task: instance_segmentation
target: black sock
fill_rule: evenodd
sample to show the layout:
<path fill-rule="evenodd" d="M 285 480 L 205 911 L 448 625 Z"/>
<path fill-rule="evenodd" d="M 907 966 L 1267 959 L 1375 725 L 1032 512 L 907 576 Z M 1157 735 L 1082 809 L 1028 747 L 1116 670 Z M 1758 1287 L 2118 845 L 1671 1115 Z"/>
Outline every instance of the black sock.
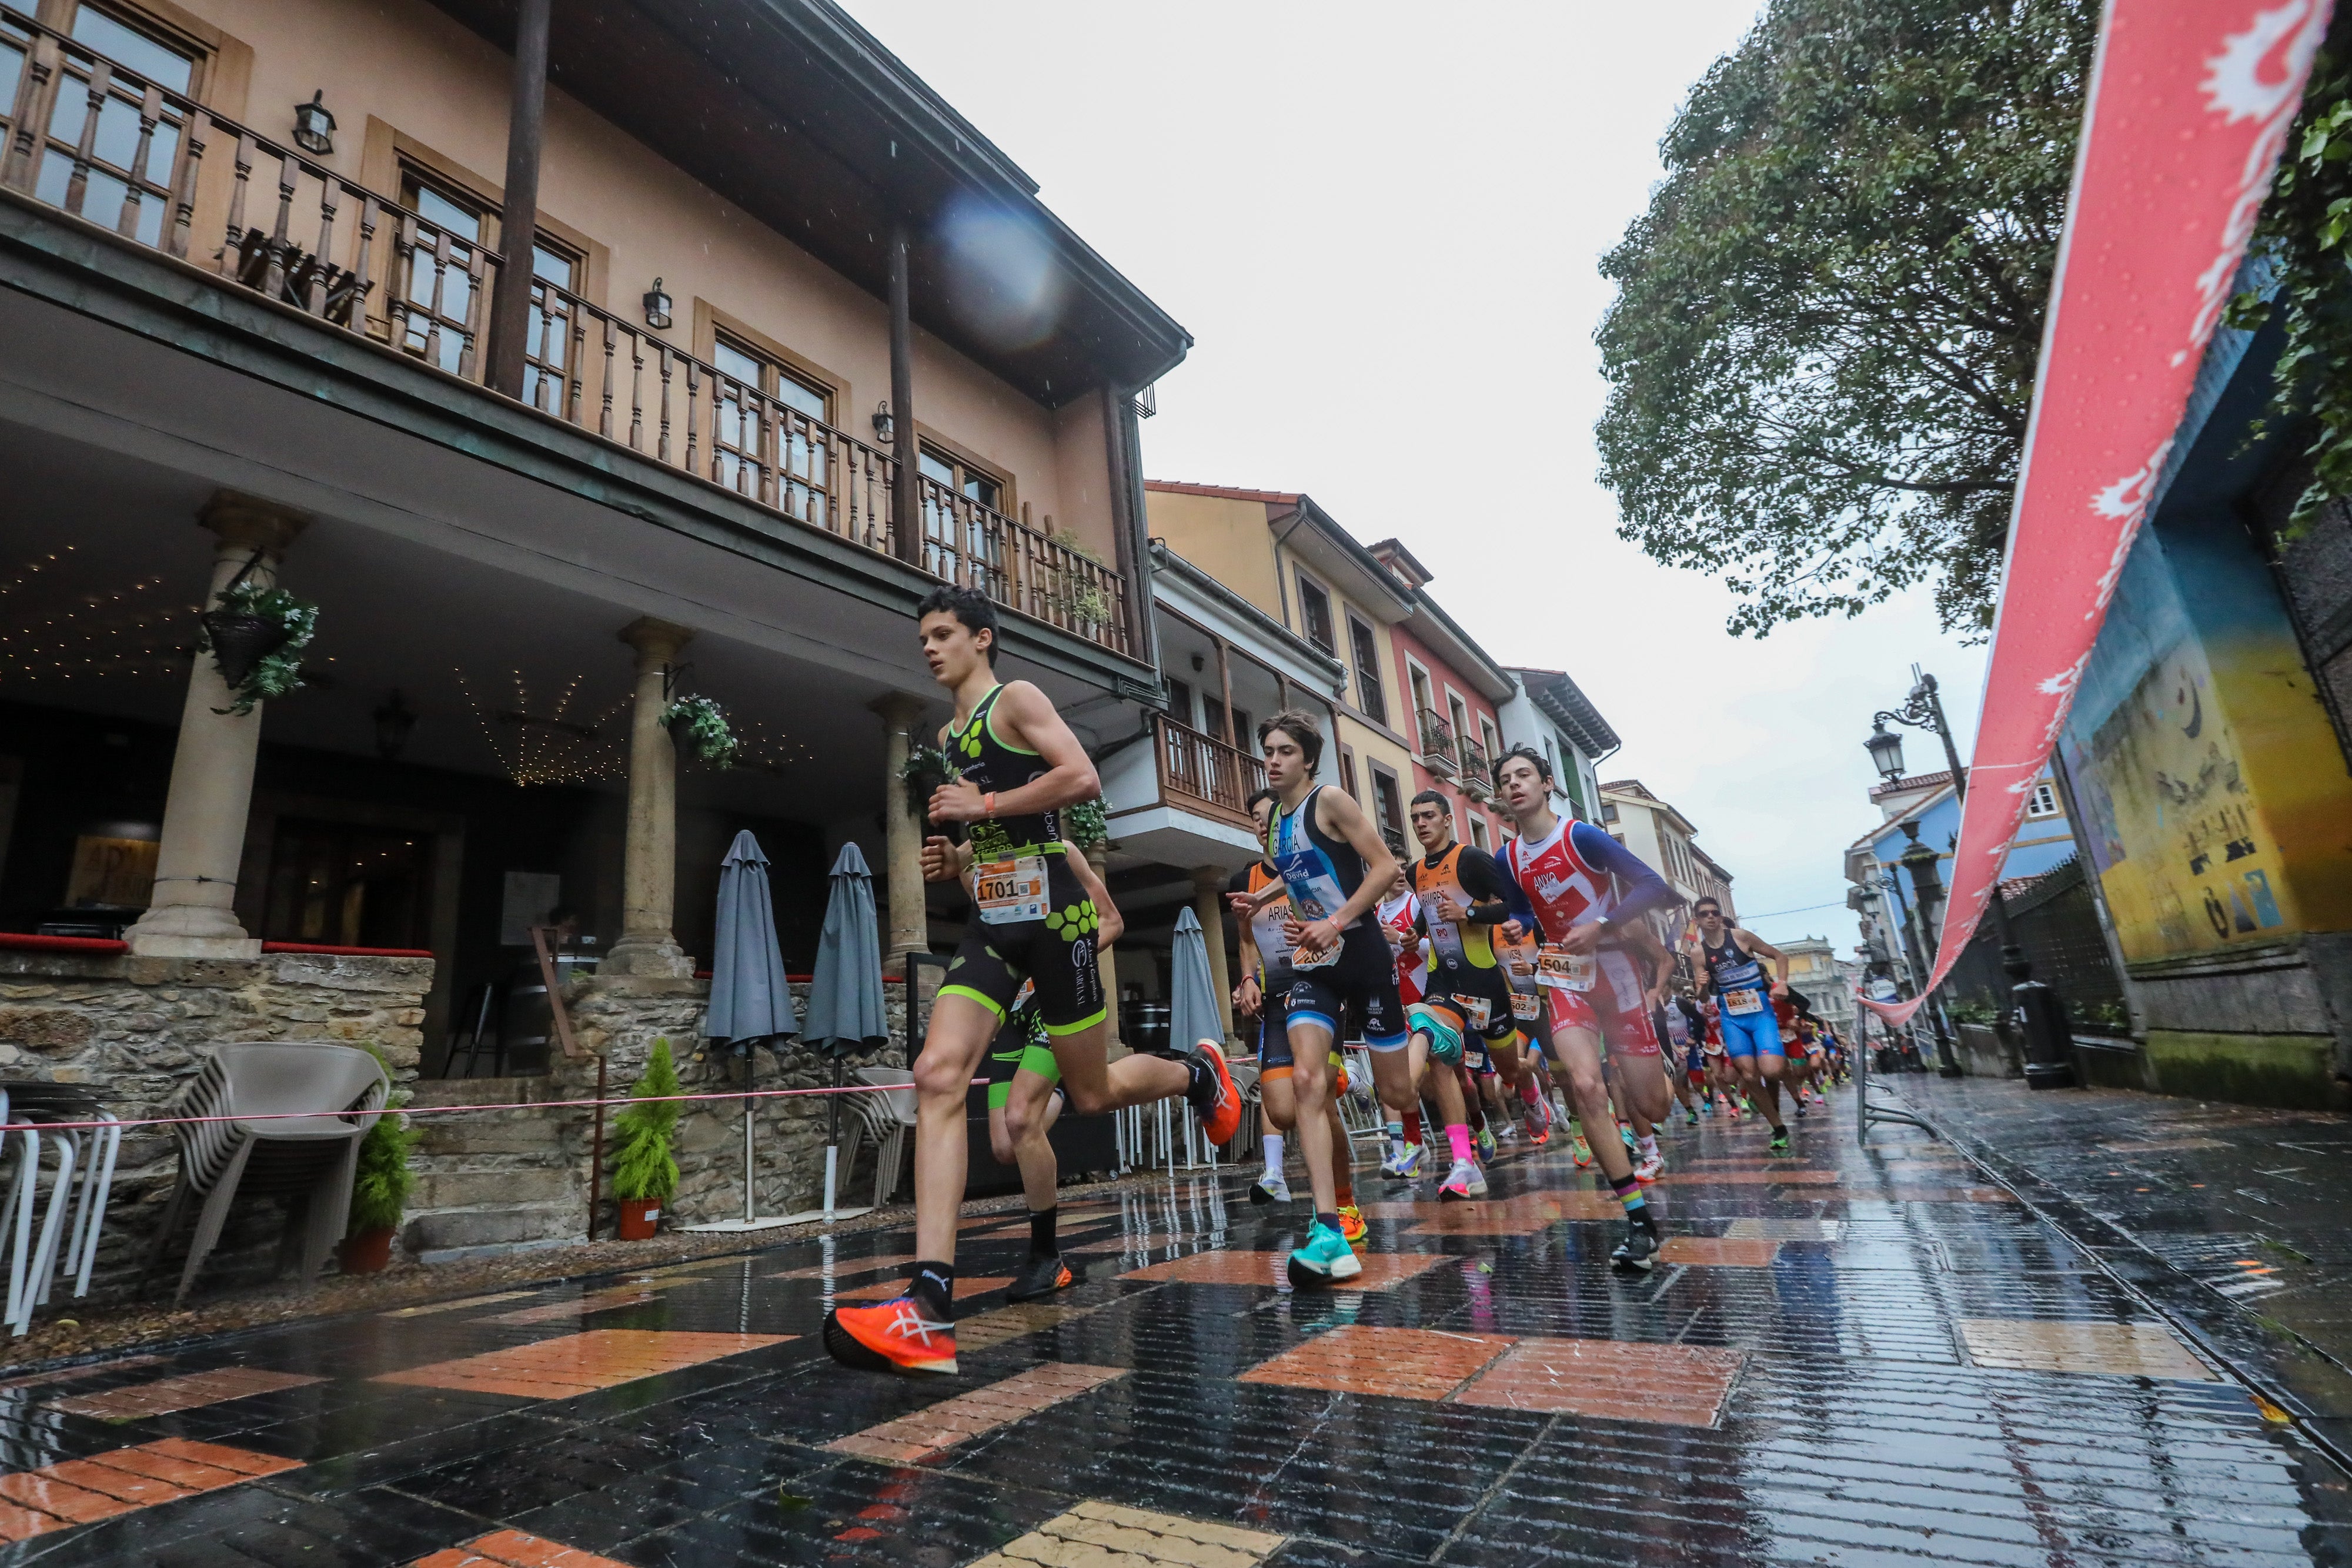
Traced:
<path fill-rule="evenodd" d="M 1058 1250 L 1055 1233 L 1058 1209 L 1055 1207 L 1041 1211 L 1033 1210 L 1029 1213 L 1031 1249 L 1033 1257 L 1045 1258 L 1056 1255 Z"/>
<path fill-rule="evenodd" d="M 1210 1086 L 1213 1081 L 1213 1073 L 1204 1058 L 1199 1053 L 1195 1052 L 1185 1059 L 1189 1078 L 1186 1098 L 1198 1104 L 1210 1091 Z"/>
<path fill-rule="evenodd" d="M 1318 1222 L 1335 1230 L 1340 1229 L 1340 1220 L 1337 1211 L 1328 1212 L 1318 1211 L 1316 1218 Z"/>
<path fill-rule="evenodd" d="M 931 1322 L 948 1322 L 952 1321 L 952 1298 L 956 1267 L 951 1262 L 917 1261 L 908 1292 Z"/>

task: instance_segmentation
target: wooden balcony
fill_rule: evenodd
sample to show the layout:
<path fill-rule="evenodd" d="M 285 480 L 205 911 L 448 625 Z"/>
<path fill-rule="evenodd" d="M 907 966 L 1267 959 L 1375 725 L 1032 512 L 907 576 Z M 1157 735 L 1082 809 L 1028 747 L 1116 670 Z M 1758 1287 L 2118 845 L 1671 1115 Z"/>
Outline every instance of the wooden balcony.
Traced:
<path fill-rule="evenodd" d="M 506 265 L 499 254 L 225 118 L 13 10 L 0 14 L 0 88 L 14 79 L 14 99 L 0 103 L 0 193 L 68 215 L 439 371 L 484 392 L 481 343 L 496 279 Z M 892 456 L 729 377 L 635 322 L 535 278 L 521 402 L 542 414 L 941 580 L 977 588 L 1003 605 L 1116 653 L 1129 652 L 1128 588 L 1119 574 L 1061 536 L 1036 529 L 920 479 L 921 539 L 902 542 L 893 524 L 897 465 Z"/>
<path fill-rule="evenodd" d="M 1450 778 L 1459 770 L 1461 765 L 1456 749 L 1457 740 L 1450 723 L 1433 710 L 1425 707 L 1418 710 L 1416 716 L 1422 755 L 1424 765 L 1434 775 Z"/>
<path fill-rule="evenodd" d="M 1154 717 L 1159 780 L 1163 802 L 1247 828 L 1255 828 L 1245 803 L 1265 782 L 1262 760 L 1160 714 Z"/>

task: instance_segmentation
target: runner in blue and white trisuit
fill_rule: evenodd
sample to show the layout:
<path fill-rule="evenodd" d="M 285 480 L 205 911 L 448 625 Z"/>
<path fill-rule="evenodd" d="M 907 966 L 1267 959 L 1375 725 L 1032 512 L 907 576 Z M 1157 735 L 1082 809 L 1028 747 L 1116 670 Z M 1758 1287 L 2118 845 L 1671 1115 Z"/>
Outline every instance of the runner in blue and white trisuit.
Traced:
<path fill-rule="evenodd" d="M 1771 1126 L 1770 1152 L 1789 1152 L 1789 1135 L 1780 1110 L 1780 1083 L 1787 1065 L 1773 1001 L 1787 994 L 1788 958 L 1762 939 L 1727 923 L 1719 901 L 1705 896 L 1693 905 L 1700 939 L 1700 977 L 1703 987 L 1711 987 L 1718 1003 L 1718 1027 L 1725 1048 L 1751 1103 L 1761 1109 Z M 1768 981 L 1760 959 L 1773 962 L 1774 972 Z"/>
<path fill-rule="evenodd" d="M 1285 929 L 1293 943 L 1293 981 L 1286 999 L 1298 1138 L 1311 1180 L 1317 1218 L 1304 1244 L 1291 1254 L 1288 1271 L 1295 1285 L 1327 1285 L 1362 1272 L 1340 1228 L 1333 1161 L 1339 1156 L 1326 1113 L 1335 1081 L 1328 1060 L 1344 1019 L 1357 1019 L 1379 1073 L 1384 1055 L 1395 1054 L 1401 1066 L 1409 1034 L 1397 988 L 1394 959 L 1375 910 L 1396 873 L 1398 862 L 1360 806 L 1343 792 L 1313 782 L 1325 739 L 1311 715 L 1290 709 L 1261 722 L 1257 729 L 1268 783 L 1278 798 L 1266 850 L 1282 881 L 1257 895 L 1236 900 L 1236 912 L 1247 915 L 1256 904 L 1286 895 L 1292 910 Z"/>

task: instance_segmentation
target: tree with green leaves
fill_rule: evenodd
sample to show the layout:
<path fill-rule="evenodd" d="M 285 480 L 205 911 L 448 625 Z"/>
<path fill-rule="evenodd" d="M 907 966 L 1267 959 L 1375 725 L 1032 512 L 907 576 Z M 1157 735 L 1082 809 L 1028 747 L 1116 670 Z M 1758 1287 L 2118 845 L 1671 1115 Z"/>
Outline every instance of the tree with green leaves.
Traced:
<path fill-rule="evenodd" d="M 632 1102 L 614 1120 L 615 1146 L 612 1192 L 617 1201 L 653 1199 L 666 1203 L 676 1188 L 681 1175 L 672 1153 L 672 1139 L 683 1108 L 677 1097 L 683 1092 L 666 1036 L 654 1040 L 644 1071 L 631 1090 Z"/>
<path fill-rule="evenodd" d="M 1622 535 L 1661 561 L 1718 575 L 1742 598 L 1729 630 L 1757 635 L 1801 617 L 1854 613 L 1912 584 L 1930 581 L 1946 627 L 1979 634 L 1990 622 L 2098 17 L 2096 0 L 1773 0 L 1752 33 L 1698 83 L 1661 144 L 1666 178 L 1601 269 L 1621 289 L 1596 334 L 1612 394 L 1597 432 L 1602 479 L 1619 497 Z"/>

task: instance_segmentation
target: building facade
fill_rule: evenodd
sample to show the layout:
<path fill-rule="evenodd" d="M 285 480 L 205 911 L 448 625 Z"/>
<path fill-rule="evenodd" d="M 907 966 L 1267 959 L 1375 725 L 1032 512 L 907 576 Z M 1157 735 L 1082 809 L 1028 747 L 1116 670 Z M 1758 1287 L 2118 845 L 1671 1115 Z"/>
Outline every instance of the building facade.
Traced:
<path fill-rule="evenodd" d="M 1497 706 L 1517 695 L 1517 684 L 1449 616 L 1427 589 L 1433 575 L 1395 538 L 1371 545 L 1370 550 L 1410 591 L 1415 613 L 1391 627 L 1406 712 L 1402 727 L 1415 744 L 1413 793 L 1433 790 L 1447 797 L 1458 840 L 1490 852 L 1498 845 L 1510 820 L 1493 802 L 1492 766 L 1503 748 Z"/>
<path fill-rule="evenodd" d="M 1642 861 L 1662 874 L 1685 907 L 1704 896 L 1719 900 L 1727 919 L 1738 920 L 1729 874 L 1699 851 L 1696 843 L 1696 828 L 1673 806 L 1656 797 L 1635 779 L 1601 784 L 1600 788 L 1601 821 L 1608 831 Z M 1685 917 L 1681 911 L 1668 911 L 1673 929 L 1679 935 Z"/>
<path fill-rule="evenodd" d="M 767 851 L 788 966 L 813 956 L 832 854 L 854 841 L 873 866 L 891 957 L 929 947 L 931 913 L 897 768 L 947 714 L 917 650 L 913 608 L 941 581 L 977 587 L 1003 609 L 1001 675 L 1036 680 L 1097 752 L 1135 733 L 1159 702 L 1133 395 L 1183 357 L 1187 335 L 1045 207 L 1034 180 L 827 0 L 719 0 L 693 28 L 633 0 L 565 5 L 544 38 L 516 38 L 516 8 L 478 0 L 43 0 L 0 10 L 0 353 L 9 375 L 0 439 L 10 498 L 0 529 L 0 926 L 19 986 L 71 942 L 78 983 L 137 997 L 187 967 L 332 957 L 354 986 L 391 964 L 416 998 L 333 1028 L 433 1073 L 457 1034 L 497 1020 L 530 972 L 532 925 L 574 934 L 608 1001 L 637 987 L 689 1039 L 721 856 L 746 827 Z M 305 605 L 317 612 L 299 686 L 229 669 Z M 720 705 L 740 745 L 726 768 L 676 744 L 665 720 L 688 695 Z M 138 1072 L 121 1114 L 152 1111 L 173 1080 Z M 614 1039 L 642 1050 L 620 1007 Z"/>
<path fill-rule="evenodd" d="M 1789 986 L 1802 995 L 1812 1010 L 1844 1039 L 1852 1040 L 1856 1009 L 1853 998 L 1853 989 L 1861 973 L 1861 965 L 1836 957 L 1833 946 L 1827 937 L 1808 936 L 1775 945 L 1789 959 Z"/>
<path fill-rule="evenodd" d="M 1340 691 L 1318 695 L 1316 705 L 1332 717 L 1322 779 L 1340 786 L 1366 810 L 1400 857 L 1412 852 L 1405 812 L 1416 776 L 1415 752 L 1403 729 L 1402 674 L 1391 629 L 1415 612 L 1409 589 L 1377 558 L 1306 495 L 1168 481 L 1150 481 L 1144 486 L 1150 534 L 1318 652 L 1341 664 L 1345 678 Z"/>

